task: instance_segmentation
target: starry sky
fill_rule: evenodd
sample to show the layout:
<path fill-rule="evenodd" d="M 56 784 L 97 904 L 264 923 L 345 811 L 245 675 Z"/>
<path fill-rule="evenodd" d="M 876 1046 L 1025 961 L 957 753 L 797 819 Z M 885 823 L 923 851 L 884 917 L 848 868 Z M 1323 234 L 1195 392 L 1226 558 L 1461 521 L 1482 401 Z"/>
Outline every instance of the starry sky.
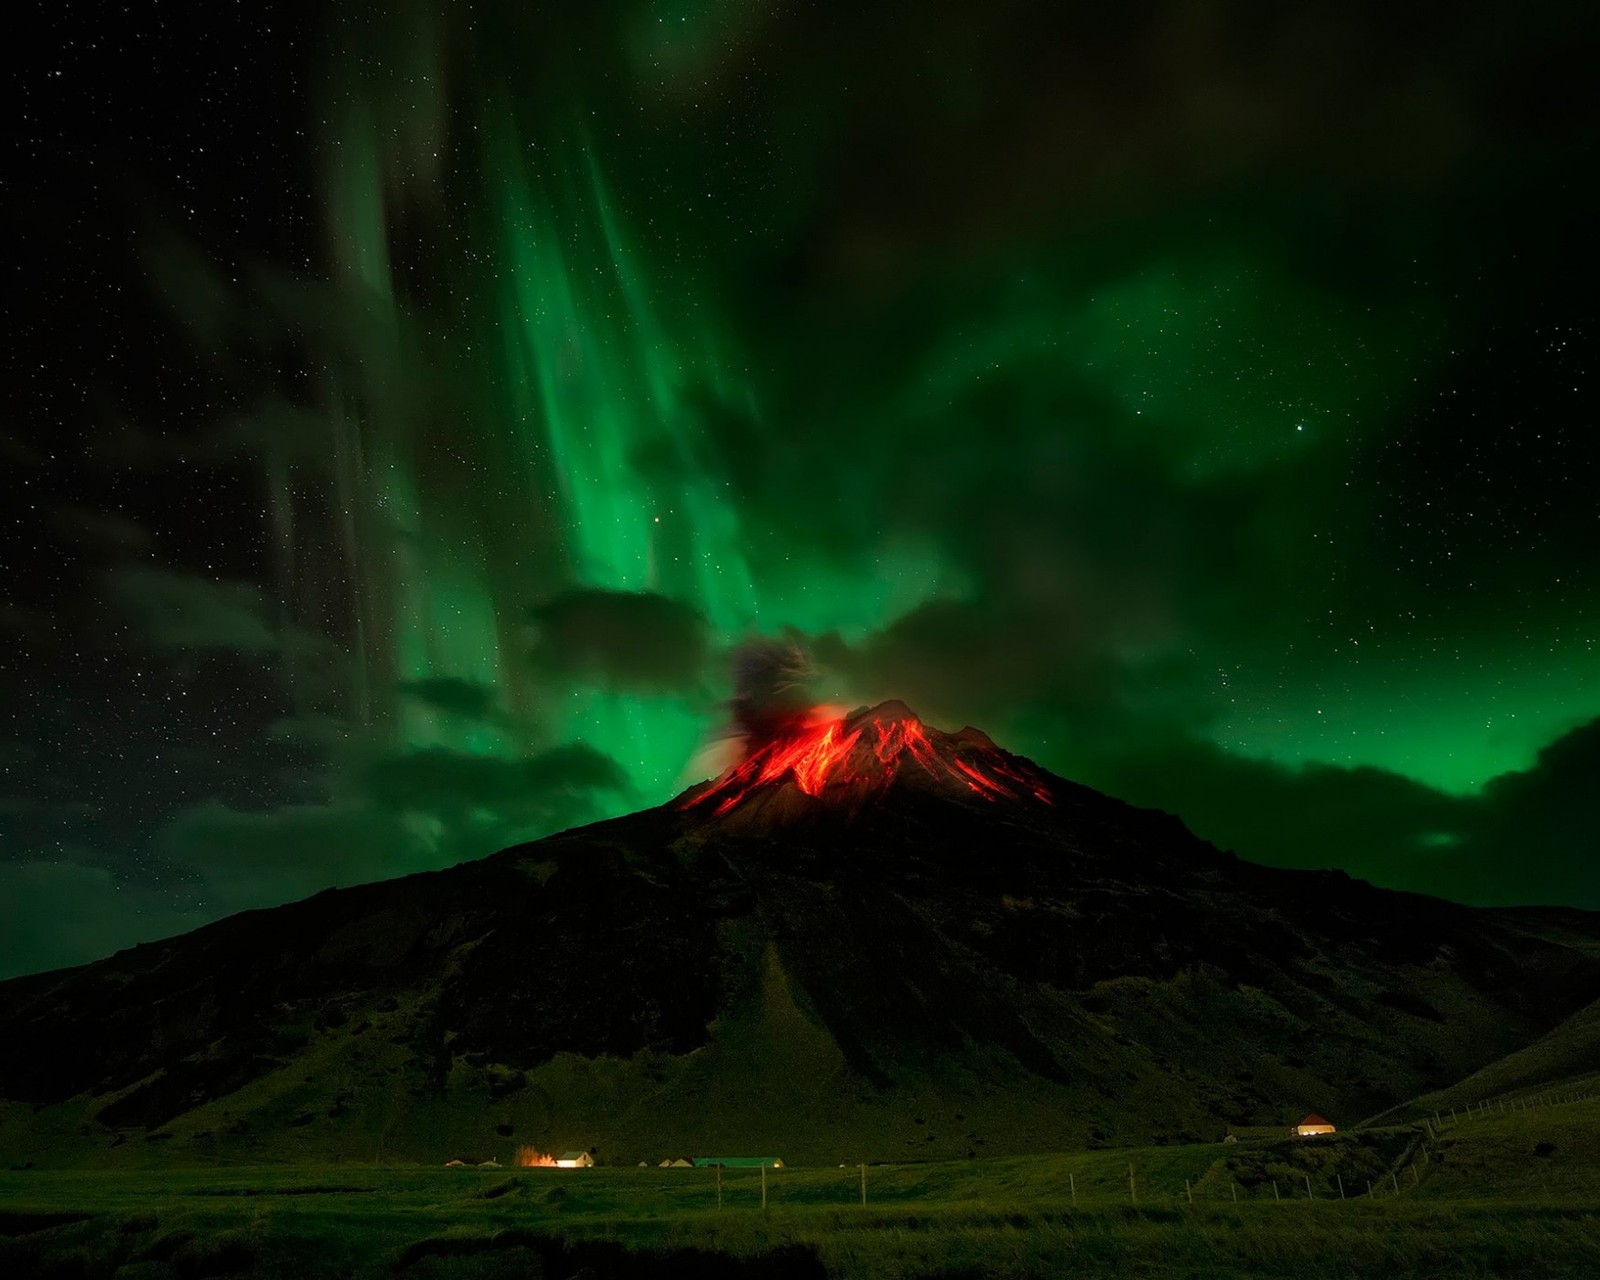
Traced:
<path fill-rule="evenodd" d="M 1480 903 L 1600 905 L 1600 822 L 1587 805 L 1600 764 L 1600 438 L 1595 431 L 1597 15 L 1573 2 L 1415 7 L 1367 2 L 1051 4 L 733 2 L 43 5 L 13 72 L 17 96 L 0 194 L 8 223 L 0 529 L 0 975 L 54 967 L 332 886 L 447 865 L 570 825 L 663 801 L 697 778 L 726 714 L 737 646 L 784 638 L 809 653 L 815 696 L 848 705 L 900 696 L 936 726 L 976 725 L 1052 770 L 1183 819 L 1241 856 Z"/>

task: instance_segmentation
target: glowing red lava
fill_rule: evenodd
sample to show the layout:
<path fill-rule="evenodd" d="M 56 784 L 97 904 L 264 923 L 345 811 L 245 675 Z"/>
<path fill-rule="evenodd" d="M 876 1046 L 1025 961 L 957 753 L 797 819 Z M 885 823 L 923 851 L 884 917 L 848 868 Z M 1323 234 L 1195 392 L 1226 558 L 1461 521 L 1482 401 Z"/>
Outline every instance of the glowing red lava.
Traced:
<path fill-rule="evenodd" d="M 826 788 L 852 784 L 886 786 L 903 768 L 915 768 L 934 778 L 955 781 L 987 801 L 1033 797 L 1049 805 L 1054 802 L 1042 781 L 1024 775 L 991 746 L 976 765 L 960 756 L 949 736 L 935 731 L 937 742 L 914 716 L 884 720 L 863 716 L 834 718 L 807 724 L 757 749 L 702 792 L 685 802 L 686 809 L 714 803 L 713 816 L 727 814 L 759 787 L 781 782 L 789 775 L 806 795 L 821 796 Z"/>

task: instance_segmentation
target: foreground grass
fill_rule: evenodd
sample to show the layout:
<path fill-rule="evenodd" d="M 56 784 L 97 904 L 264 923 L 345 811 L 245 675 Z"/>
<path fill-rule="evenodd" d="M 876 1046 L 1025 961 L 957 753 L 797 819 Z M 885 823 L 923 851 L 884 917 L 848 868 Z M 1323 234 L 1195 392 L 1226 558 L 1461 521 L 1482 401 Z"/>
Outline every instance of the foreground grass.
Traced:
<path fill-rule="evenodd" d="M 16 1172 L 0 1176 L 0 1274 L 141 1280 L 230 1275 L 322 1277 L 572 1276 L 587 1266 L 595 1276 L 1036 1277 L 1068 1275 L 1150 1277 L 1588 1277 L 1600 1258 L 1600 1113 L 1585 1107 L 1461 1124 L 1432 1142 L 1419 1130 L 1392 1130 L 1314 1146 L 1160 1148 L 868 1168 L 865 1207 L 859 1168 L 787 1169 L 768 1174 L 765 1210 L 759 1171 L 726 1171 L 720 1181 L 707 1169 L 459 1170 L 338 1166 L 149 1171 Z"/>

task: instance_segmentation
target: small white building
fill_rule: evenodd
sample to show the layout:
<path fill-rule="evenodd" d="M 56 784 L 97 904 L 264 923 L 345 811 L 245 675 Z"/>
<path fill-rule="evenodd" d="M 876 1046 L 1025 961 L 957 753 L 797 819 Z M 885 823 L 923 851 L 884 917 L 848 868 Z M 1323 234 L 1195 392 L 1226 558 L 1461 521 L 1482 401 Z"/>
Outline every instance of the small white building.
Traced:
<path fill-rule="evenodd" d="M 568 1168 L 593 1167 L 594 1161 L 592 1155 L 585 1151 L 572 1151 L 557 1157 L 555 1161 L 555 1168 Z"/>

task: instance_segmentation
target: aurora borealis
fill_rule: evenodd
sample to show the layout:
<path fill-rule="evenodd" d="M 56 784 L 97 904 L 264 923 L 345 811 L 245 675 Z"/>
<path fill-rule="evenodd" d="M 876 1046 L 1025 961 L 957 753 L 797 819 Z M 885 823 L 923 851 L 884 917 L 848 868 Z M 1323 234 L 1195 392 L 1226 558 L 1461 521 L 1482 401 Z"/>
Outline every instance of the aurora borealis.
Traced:
<path fill-rule="evenodd" d="M 1442 27 L 1374 4 L 930 5 L 642 4 L 412 4 L 54 15 L 28 63 L 6 194 L 15 255 L 7 327 L 6 722 L 0 730 L 4 970 L 73 962 L 235 910 L 453 861 L 674 795 L 725 718 L 730 650 L 753 636 L 804 638 L 820 698 L 849 705 L 897 696 L 947 729 L 970 723 L 1055 772 L 1182 816 L 1201 834 L 1257 860 L 1324 867 L 1473 901 L 1600 903 L 1600 828 L 1581 798 L 1600 756 L 1600 510 L 1593 406 L 1595 101 L 1587 88 L 1595 19 L 1575 5 L 1468 6 Z"/>

